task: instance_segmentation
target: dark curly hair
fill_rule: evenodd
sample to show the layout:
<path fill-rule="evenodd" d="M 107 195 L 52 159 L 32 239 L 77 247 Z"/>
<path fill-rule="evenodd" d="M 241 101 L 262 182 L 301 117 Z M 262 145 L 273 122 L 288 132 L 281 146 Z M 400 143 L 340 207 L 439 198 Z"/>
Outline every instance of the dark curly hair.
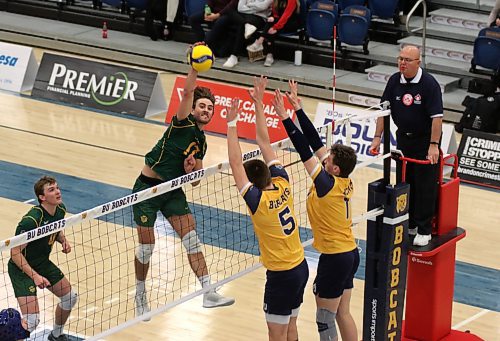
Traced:
<path fill-rule="evenodd" d="M 356 153 L 353 148 L 340 144 L 335 144 L 331 146 L 330 152 L 333 156 L 333 163 L 340 168 L 340 177 L 348 177 L 355 167 L 357 162 L 357 157 Z"/>
<path fill-rule="evenodd" d="M 195 108 L 196 104 L 199 99 L 205 98 L 211 101 L 214 106 L 215 104 L 215 97 L 209 88 L 199 86 L 195 88 L 194 92 L 193 105 L 193 109 Z"/>

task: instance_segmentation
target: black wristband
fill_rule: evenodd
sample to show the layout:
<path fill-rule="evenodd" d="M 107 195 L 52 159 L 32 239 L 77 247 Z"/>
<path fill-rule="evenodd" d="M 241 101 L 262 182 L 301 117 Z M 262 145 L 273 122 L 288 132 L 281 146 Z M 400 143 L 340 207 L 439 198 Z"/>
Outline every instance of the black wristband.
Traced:
<path fill-rule="evenodd" d="M 431 141 L 430 144 L 439 145 L 439 142 L 437 142 Z"/>

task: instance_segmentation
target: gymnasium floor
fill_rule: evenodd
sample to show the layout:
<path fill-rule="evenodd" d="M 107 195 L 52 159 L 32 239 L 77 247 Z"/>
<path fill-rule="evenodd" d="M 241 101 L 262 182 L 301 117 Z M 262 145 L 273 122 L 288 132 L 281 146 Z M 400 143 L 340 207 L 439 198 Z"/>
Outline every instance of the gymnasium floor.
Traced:
<path fill-rule="evenodd" d="M 130 189 L 143 164 L 143 156 L 153 146 L 164 131 L 163 116 L 154 117 L 149 122 L 68 107 L 0 91 L 0 173 L 3 180 L 0 184 L 0 208 L 2 206 L 0 240 L 12 235 L 21 216 L 28 210 L 34 199 L 32 184 L 44 173 L 55 174 L 63 190 L 63 196 L 70 213 L 76 213 L 123 196 L 130 193 Z M 499 192 L 463 185 L 460 194 L 459 225 L 467 230 L 467 236 L 457 247 L 457 265 L 453 325 L 457 330 L 469 330 L 486 340 L 500 340 L 500 252 L 498 247 L 500 240 L 498 229 L 500 219 Z M 236 298 L 235 306 L 215 309 L 202 309 L 200 296 L 153 318 L 151 322 L 138 324 L 106 338 L 108 340 L 265 340 L 267 332 L 262 309 L 262 299 L 265 271 L 261 268 L 224 286 L 220 292 Z M 310 279 L 299 319 L 300 340 L 317 340 L 314 302 Z M 355 182 L 354 215 L 365 211 L 367 184 L 381 176 L 379 169 L 362 169 L 352 177 Z M 225 139 L 219 136 L 208 135 L 209 148 L 204 164 L 208 166 L 227 159 Z M 352 304 L 353 314 L 361 334 L 363 283 L 362 268 L 357 275 Z M 162 82 L 168 100 L 175 75 L 162 73 Z M 354 228 L 363 250 L 365 234 L 365 223 Z M 316 101 L 305 99 L 306 112 L 315 112 Z M 314 256 L 310 260 L 311 280 L 315 273 Z M 257 148 L 252 143 L 243 143 L 244 151 Z M 2 254 L 5 263 L 9 255 Z M 96 305 L 97 310 L 104 308 Z"/>

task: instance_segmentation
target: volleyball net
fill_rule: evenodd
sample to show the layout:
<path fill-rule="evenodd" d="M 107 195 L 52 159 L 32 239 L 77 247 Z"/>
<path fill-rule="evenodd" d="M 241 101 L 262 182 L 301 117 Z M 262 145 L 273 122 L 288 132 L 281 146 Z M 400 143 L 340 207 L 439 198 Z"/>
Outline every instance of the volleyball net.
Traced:
<path fill-rule="evenodd" d="M 167 220 L 159 213 L 154 229 L 156 242 L 146 283 L 146 291 L 151 310 L 147 315 L 154 316 L 174 306 L 243 275 L 259 267 L 259 249 L 247 208 L 236 187 L 227 161 L 216 165 L 193 172 L 143 191 L 123 197 L 0 242 L 2 261 L 0 267 L 0 307 L 19 307 L 13 291 L 7 265 L 10 257 L 10 249 L 63 230 L 72 247 L 70 254 L 62 254 L 60 244 L 56 243 L 49 259 L 61 269 L 80 298 L 65 326 L 65 333 L 83 339 L 98 339 L 138 322 L 145 318 L 135 317 L 135 305 L 136 283 L 134 265 L 135 252 L 138 242 L 132 211 L 132 205 L 182 187 L 196 222 L 196 229 L 212 282 L 210 287 L 202 288 L 196 276 L 191 269 L 183 244 Z M 310 179 L 291 143 L 287 139 L 273 144 L 279 159 L 288 172 L 294 193 L 295 212 L 299 223 L 302 241 L 311 240 L 312 234 L 308 228 L 306 200 Z M 45 340 L 52 329 L 55 309 L 60 300 L 47 290 L 38 289 L 38 295 L 41 325 L 32 333 L 31 340 Z M 259 149 L 242 154 L 244 161 L 260 157 Z M 323 135 L 332 130 L 326 126 L 318 129 Z M 189 184 L 201 180 L 197 187 Z M 67 202 L 68 209 L 71 210 L 71 203 Z"/>

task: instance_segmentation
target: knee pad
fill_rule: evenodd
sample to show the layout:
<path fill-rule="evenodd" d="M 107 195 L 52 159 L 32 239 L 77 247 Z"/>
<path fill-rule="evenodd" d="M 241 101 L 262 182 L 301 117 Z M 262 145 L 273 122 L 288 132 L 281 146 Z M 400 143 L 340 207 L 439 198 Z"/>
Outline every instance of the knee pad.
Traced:
<path fill-rule="evenodd" d="M 201 252 L 201 247 L 199 239 L 195 230 L 193 230 L 188 233 L 182 238 L 182 242 L 188 254 L 193 254 Z"/>
<path fill-rule="evenodd" d="M 78 296 L 77 293 L 72 290 L 70 292 L 60 298 L 60 300 L 61 300 L 59 304 L 60 308 L 64 310 L 69 311 L 75 306 L 78 300 Z"/>
<path fill-rule="evenodd" d="M 40 321 L 39 316 L 39 314 L 26 314 L 25 318 L 26 318 L 27 325 L 27 329 L 30 333 L 34 331 L 37 327 Z"/>
<path fill-rule="evenodd" d="M 336 324 L 335 320 L 336 314 L 327 309 L 321 308 L 317 310 L 316 317 L 316 321 L 320 337 L 320 341 L 337 340 L 337 335 Z"/>
<path fill-rule="evenodd" d="M 136 248 L 136 257 L 139 262 L 143 264 L 148 264 L 152 255 L 154 248 L 154 244 L 139 244 Z"/>

